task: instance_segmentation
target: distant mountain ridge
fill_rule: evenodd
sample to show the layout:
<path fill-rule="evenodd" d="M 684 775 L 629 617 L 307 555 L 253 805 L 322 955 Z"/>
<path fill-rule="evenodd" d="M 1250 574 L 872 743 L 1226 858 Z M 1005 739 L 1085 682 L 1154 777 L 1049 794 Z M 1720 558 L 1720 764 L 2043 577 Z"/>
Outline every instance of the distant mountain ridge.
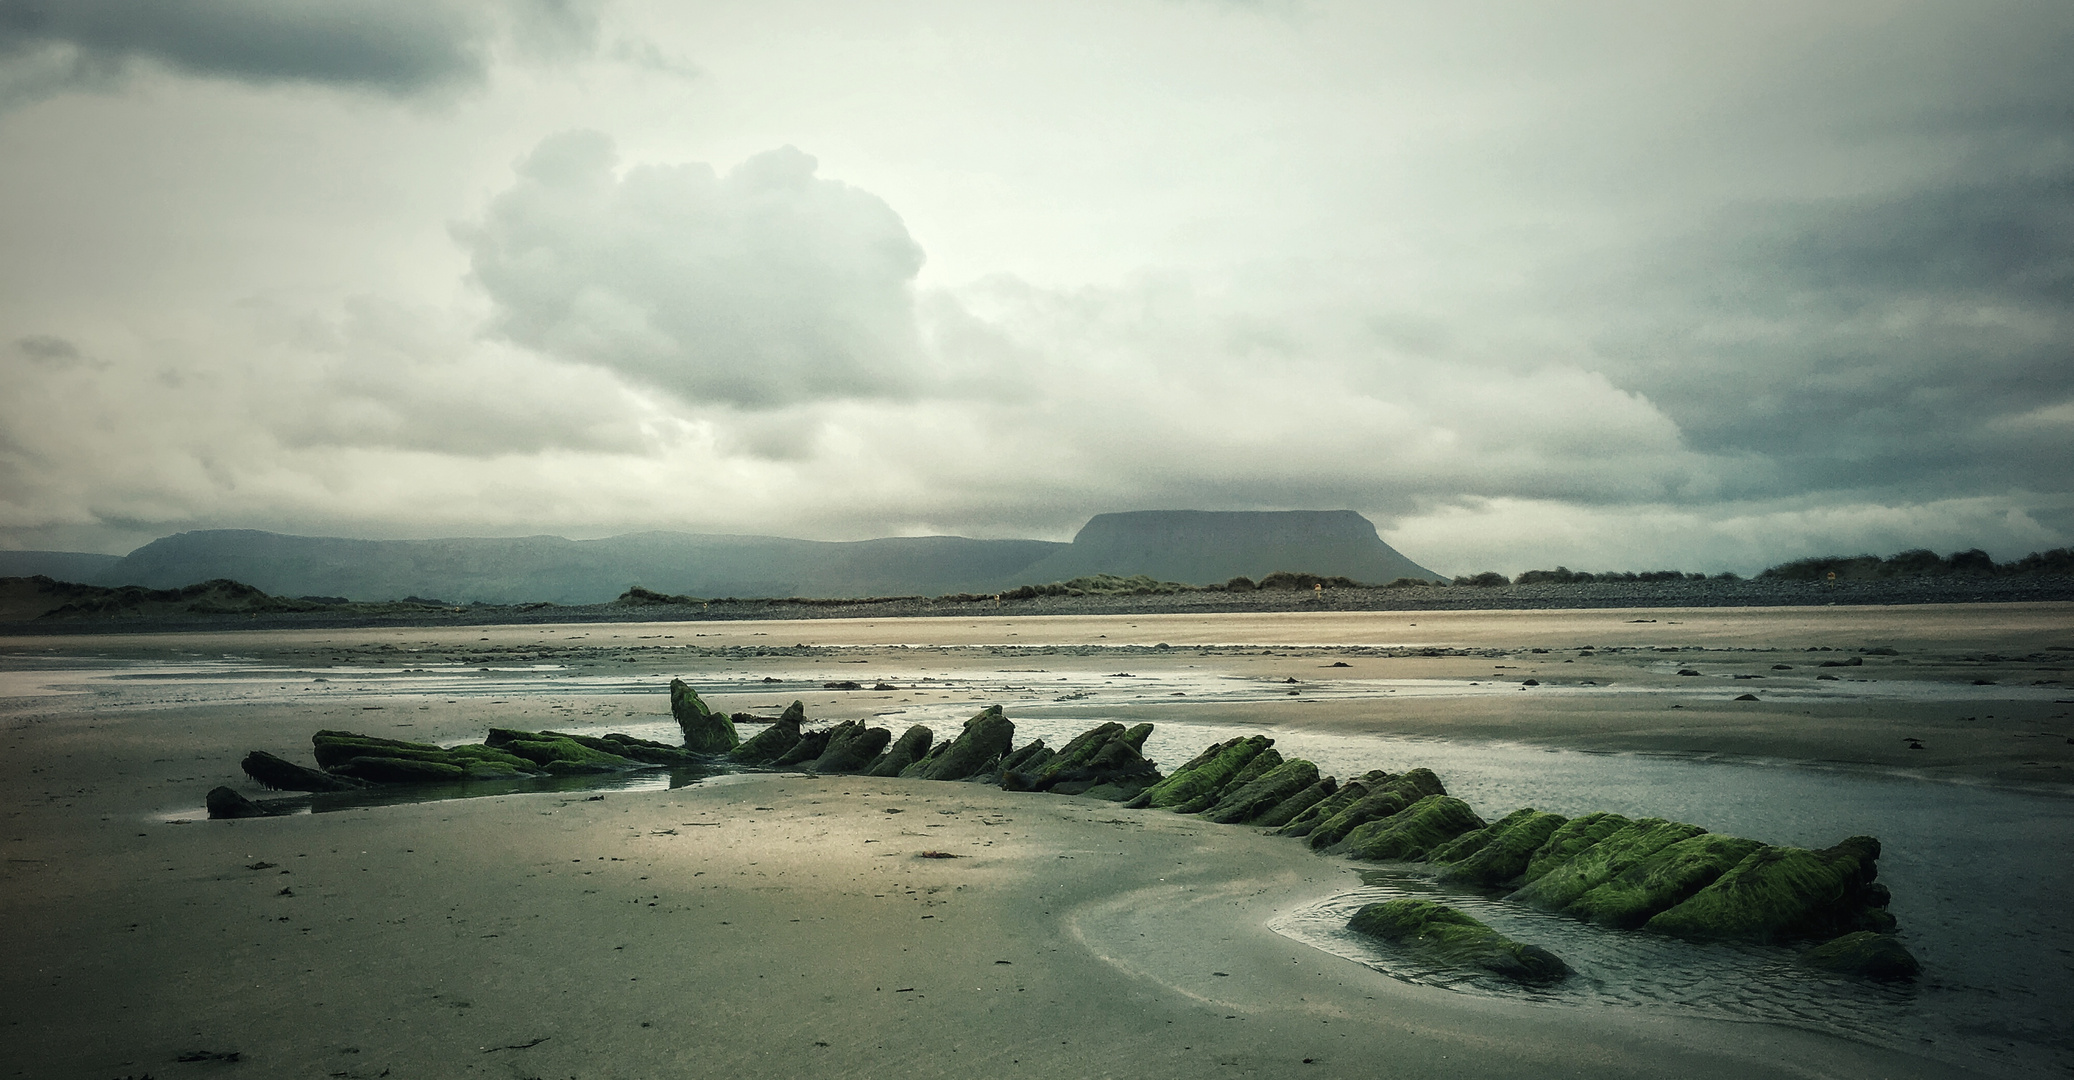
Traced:
<path fill-rule="evenodd" d="M 1232 512 L 1143 511 L 1097 515 L 1070 543 L 935 536 L 832 542 L 761 536 L 651 532 L 580 541 L 553 536 L 384 540 L 294 536 L 253 530 L 206 530 L 166 536 L 121 557 L 83 555 L 70 565 L 41 553 L 23 565 L 77 567 L 84 583 L 168 589 L 225 577 L 279 596 L 331 596 L 370 601 L 416 596 L 453 602 L 586 604 L 609 601 L 635 585 L 659 592 L 704 597 L 846 597 L 983 593 L 1101 573 L 1204 584 L 1289 569 L 1379 583 L 1402 577 L 1439 578 L 1383 544 L 1371 523 L 1353 511 Z"/>

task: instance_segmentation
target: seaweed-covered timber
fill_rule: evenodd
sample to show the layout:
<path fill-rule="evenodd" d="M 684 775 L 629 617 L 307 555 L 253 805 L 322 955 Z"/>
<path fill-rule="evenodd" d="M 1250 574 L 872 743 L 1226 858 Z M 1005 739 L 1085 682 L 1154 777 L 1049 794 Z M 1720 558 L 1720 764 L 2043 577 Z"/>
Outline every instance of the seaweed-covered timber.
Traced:
<path fill-rule="evenodd" d="M 1377 770 L 1345 783 L 1318 777 L 1307 761 L 1283 762 L 1263 736 L 1214 744 L 1127 805 L 1191 812 L 1207 809 L 1212 821 L 1255 824 L 1281 835 L 1303 837 L 1318 850 L 1365 860 L 1427 862 L 1444 884 L 1507 892 L 1513 901 L 1616 928 L 1638 928 L 1693 939 L 1778 943 L 1851 939 L 1851 944 L 1809 952 L 1809 963 L 1877 978 L 1912 978 L 1915 964 L 1895 937 L 1887 889 L 1875 882 L 1878 841 L 1858 836 L 1821 851 L 1772 847 L 1752 840 L 1714 835 L 1693 825 L 1600 812 L 1569 818 L 1524 807 L 1488 824 L 1425 768 L 1394 775 Z M 1270 789 L 1283 793 L 1279 802 L 1266 797 Z"/>
<path fill-rule="evenodd" d="M 1552 983 L 1567 977 L 1569 970 L 1562 960 L 1541 947 L 1514 942 L 1473 917 L 1433 901 L 1417 899 L 1401 899 L 1364 906 L 1348 921 L 1349 930 L 1405 945 L 1429 960 L 1451 966 L 1480 968 L 1522 983 Z"/>
<path fill-rule="evenodd" d="M 916 724 L 894 741 L 890 731 L 853 720 L 808 732 L 800 701 L 746 742 L 682 680 L 672 680 L 669 701 L 686 743 L 674 746 L 615 733 L 599 736 L 492 728 L 483 743 L 446 747 L 323 729 L 313 736 L 316 770 L 255 750 L 240 763 L 252 780 L 275 791 L 335 792 L 390 785 L 579 775 L 661 767 L 799 769 L 812 772 L 994 783 L 1008 790 L 1082 795 L 1302 837 L 1313 849 L 1358 859 L 1427 862 L 1443 884 L 1503 892 L 1510 901 L 1615 928 L 1646 930 L 1691 939 L 1769 943 L 1822 942 L 1803 955 L 1809 966 L 1873 978 L 1912 978 L 1919 967 L 1895 936 L 1887 888 L 1875 881 L 1879 841 L 1858 835 L 1821 851 L 1771 846 L 1671 821 L 1601 812 L 1568 818 L 1525 807 L 1487 823 L 1425 768 L 1394 774 L 1375 769 L 1343 784 L 1305 760 L 1285 760 L 1265 735 L 1215 743 L 1164 778 L 1142 751 L 1153 725 L 1099 724 L 1054 750 L 1039 740 L 1014 748 L 1014 726 L 997 705 L 972 716 L 955 738 L 940 742 L 929 728 Z M 288 801 L 254 802 L 226 786 L 206 796 L 211 818 L 253 817 L 282 812 Z M 1462 938 L 1464 916 L 1417 910 L 1405 934 Z"/>
<path fill-rule="evenodd" d="M 729 715 L 714 712 L 699 697 L 695 691 L 680 679 L 672 679 L 669 690 L 672 713 L 684 735 L 684 748 L 699 753 L 725 753 L 735 748 L 741 740 Z"/>

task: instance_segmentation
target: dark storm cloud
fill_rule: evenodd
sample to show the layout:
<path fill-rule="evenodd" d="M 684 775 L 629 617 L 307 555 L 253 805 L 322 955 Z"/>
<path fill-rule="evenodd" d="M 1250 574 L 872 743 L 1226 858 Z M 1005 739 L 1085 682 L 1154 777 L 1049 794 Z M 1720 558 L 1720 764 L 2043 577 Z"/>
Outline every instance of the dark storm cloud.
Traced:
<path fill-rule="evenodd" d="M 1779 464 L 1766 481 L 1801 490 L 1903 488 L 1917 498 L 1946 497 L 1988 487 L 2065 490 L 2074 453 L 2074 430 L 2020 419 L 2074 395 L 2074 175 L 1953 186 L 1898 194 L 1747 206 L 1724 215 L 1711 229 L 1640 265 L 1641 274 L 1613 292 L 1640 316 L 1617 315 L 1602 344 L 1620 384 L 1643 391 L 1679 424 L 1691 446 L 1705 453 L 1765 455 Z"/>
<path fill-rule="evenodd" d="M 517 184 L 494 199 L 481 223 L 459 230 L 477 278 L 497 305 L 496 327 L 506 338 L 559 359 L 607 367 L 677 394 L 689 402 L 763 408 L 805 401 L 900 395 L 912 386 L 917 346 L 912 282 L 924 257 L 897 214 L 881 198 L 836 181 L 815 177 L 816 159 L 789 146 L 757 155 L 722 176 L 704 165 L 634 167 L 618 177 L 613 143 L 599 132 L 571 132 L 549 138 L 520 166 Z"/>
<path fill-rule="evenodd" d="M 528 54 L 552 55 L 593 39 L 597 24 L 587 5 L 568 0 L 530 0 L 501 4 L 454 0 L 219 0 L 0 0 L 0 64 L 30 71 L 48 90 L 113 78 L 133 60 L 150 60 L 187 73 L 255 83 L 307 82 L 406 95 L 482 81 L 496 36 L 508 30 L 515 45 Z M 15 93 L 31 94 L 39 87 L 15 85 Z"/>

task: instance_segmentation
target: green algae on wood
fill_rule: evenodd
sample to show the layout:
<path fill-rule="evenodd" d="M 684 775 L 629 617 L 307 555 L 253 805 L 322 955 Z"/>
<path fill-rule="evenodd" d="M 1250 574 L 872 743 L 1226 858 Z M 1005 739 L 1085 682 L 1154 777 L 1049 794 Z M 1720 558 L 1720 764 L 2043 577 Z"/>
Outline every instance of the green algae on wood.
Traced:
<path fill-rule="evenodd" d="M 1873 898 L 1883 905 L 1886 891 L 1860 890 L 1874 879 L 1880 847 L 1876 838 L 1856 835 L 1823 850 L 1765 846 L 1752 852 L 1704 888 L 1646 921 L 1645 929 L 1696 940 L 1733 940 L 1767 943 L 1860 929 L 1859 917 Z"/>
<path fill-rule="evenodd" d="M 1201 813 L 1211 808 L 1228 792 L 1236 791 L 1284 762 L 1280 752 L 1269 747 L 1254 755 L 1237 773 L 1203 790 L 1187 801 L 1169 808 L 1174 812 L 1184 814 Z"/>
<path fill-rule="evenodd" d="M 891 730 L 881 727 L 870 727 L 859 721 L 846 721 L 831 729 L 828 742 L 822 754 L 806 766 L 807 771 L 822 773 L 857 773 L 870 766 L 892 740 Z"/>
<path fill-rule="evenodd" d="M 1335 777 L 1323 777 L 1307 787 L 1283 800 L 1251 820 L 1250 823 L 1268 829 L 1279 829 L 1299 815 L 1337 792 L 1339 788 Z"/>
<path fill-rule="evenodd" d="M 791 751 L 802 738 L 801 726 L 804 721 L 804 708 L 802 702 L 796 700 L 782 712 L 781 716 L 756 735 L 742 742 L 726 753 L 729 760 L 750 764 L 769 764 Z"/>
<path fill-rule="evenodd" d="M 877 760 L 865 771 L 866 775 L 877 777 L 896 777 L 903 770 L 926 755 L 933 743 L 933 730 L 925 726 L 917 724 L 912 726 Z"/>
<path fill-rule="evenodd" d="M 1544 948 L 1513 941 L 1472 917 L 1434 901 L 1407 898 L 1368 905 L 1359 910 L 1348 922 L 1349 930 L 1407 946 L 1424 960 L 1450 966 L 1482 969 L 1522 983 L 1543 984 L 1559 981 L 1570 974 L 1566 964 Z"/>
<path fill-rule="evenodd" d="M 1423 798 L 1445 793 L 1445 788 L 1430 769 L 1414 768 L 1391 779 L 1320 823 L 1308 834 L 1307 841 L 1315 850 L 1328 848 L 1346 839 L 1357 827 L 1393 816 Z"/>
<path fill-rule="evenodd" d="M 1276 836 L 1306 837 L 1320 824 L 1354 802 L 1366 796 L 1373 787 L 1379 787 L 1392 777 L 1382 770 L 1372 770 L 1360 777 L 1350 780 L 1324 799 L 1300 812 L 1277 830 Z"/>
<path fill-rule="evenodd" d="M 1753 840 L 1703 833 L 1668 845 L 1588 891 L 1564 907 L 1562 912 L 1601 925 L 1627 929 L 1640 926 L 1658 913 L 1670 909 L 1714 881 L 1763 845 Z"/>
<path fill-rule="evenodd" d="M 1555 831 L 1540 848 L 1534 852 L 1521 876 L 1522 883 L 1530 883 L 1597 844 L 1604 839 L 1632 824 L 1632 820 L 1621 814 L 1603 811 L 1586 814 L 1570 820 Z"/>
<path fill-rule="evenodd" d="M 1427 856 L 1428 861 L 1438 864 L 1451 864 L 1467 858 L 1489 844 L 1493 838 L 1519 822 L 1540 813 L 1535 809 L 1530 807 L 1516 810 L 1506 816 L 1479 829 L 1471 830 L 1432 850 Z"/>
<path fill-rule="evenodd" d="M 1317 766 L 1308 760 L 1295 759 L 1284 761 L 1241 787 L 1234 783 L 1205 814 L 1208 819 L 1219 823 L 1234 824 L 1249 821 L 1273 809 L 1280 803 L 1317 782 L 1319 777 Z"/>
<path fill-rule="evenodd" d="M 1439 878 L 1444 883 L 1492 887 L 1517 878 L 1524 872 L 1533 855 L 1569 819 L 1561 815 L 1532 811 L 1493 835 L 1487 844 L 1444 870 Z"/>
<path fill-rule="evenodd" d="M 692 752 L 715 754 L 732 751 L 741 741 L 730 716 L 712 711 L 688 684 L 679 679 L 673 679 L 669 687 L 671 711 L 684 736 L 684 747 Z"/>
<path fill-rule="evenodd" d="M 1484 823 L 1465 802 L 1452 796 L 1431 794 L 1393 816 L 1362 826 L 1329 851 L 1372 861 L 1397 860 L 1415 861 L 1426 856 L 1428 852 L 1467 831 L 1483 827 Z"/>
<path fill-rule="evenodd" d="M 1884 981 L 1912 980 L 1920 973 L 1920 963 L 1893 935 L 1866 931 L 1853 931 L 1810 948 L 1800 956 L 1800 963 L 1805 966 L 1834 973 L 1851 975 Z"/>
<path fill-rule="evenodd" d="M 964 780 L 994 768 L 1012 745 L 1014 728 L 999 706 L 991 706 L 966 721 L 960 734 L 938 753 L 933 753 L 918 764 L 920 778 L 938 780 Z"/>
<path fill-rule="evenodd" d="M 1231 779 L 1240 773 L 1252 759 L 1271 747 L 1273 739 L 1257 735 L 1220 744 L 1215 754 L 1193 766 L 1177 772 L 1149 788 L 1139 798 L 1152 808 L 1171 808 L 1185 804 L 1208 792 L 1220 790 Z"/>
<path fill-rule="evenodd" d="M 1507 898 L 1544 911 L 1561 911 L 1587 893 L 1668 846 L 1704 833 L 1704 828 L 1652 818 L 1636 820 L 1533 879 L 1531 883 Z"/>

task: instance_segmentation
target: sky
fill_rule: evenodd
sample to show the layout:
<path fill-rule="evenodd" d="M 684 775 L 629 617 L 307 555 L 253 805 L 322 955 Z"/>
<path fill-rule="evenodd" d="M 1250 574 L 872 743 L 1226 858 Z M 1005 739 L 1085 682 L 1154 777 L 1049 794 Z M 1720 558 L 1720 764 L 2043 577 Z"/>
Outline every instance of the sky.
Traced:
<path fill-rule="evenodd" d="M 1982 547 L 2003 559 L 2074 542 L 2074 7 L 2063 0 L 1915 3 L 1190 0 L 651 3 L 623 0 L 0 0 L 0 548 L 124 552 L 163 534 L 216 527 L 377 538 L 691 531 L 844 539 L 926 534 L 1067 539 L 1094 513 L 1136 509 L 1356 509 L 1413 560 L 1445 573 L 1535 568 L 1737 570 L 1818 554 Z"/>

